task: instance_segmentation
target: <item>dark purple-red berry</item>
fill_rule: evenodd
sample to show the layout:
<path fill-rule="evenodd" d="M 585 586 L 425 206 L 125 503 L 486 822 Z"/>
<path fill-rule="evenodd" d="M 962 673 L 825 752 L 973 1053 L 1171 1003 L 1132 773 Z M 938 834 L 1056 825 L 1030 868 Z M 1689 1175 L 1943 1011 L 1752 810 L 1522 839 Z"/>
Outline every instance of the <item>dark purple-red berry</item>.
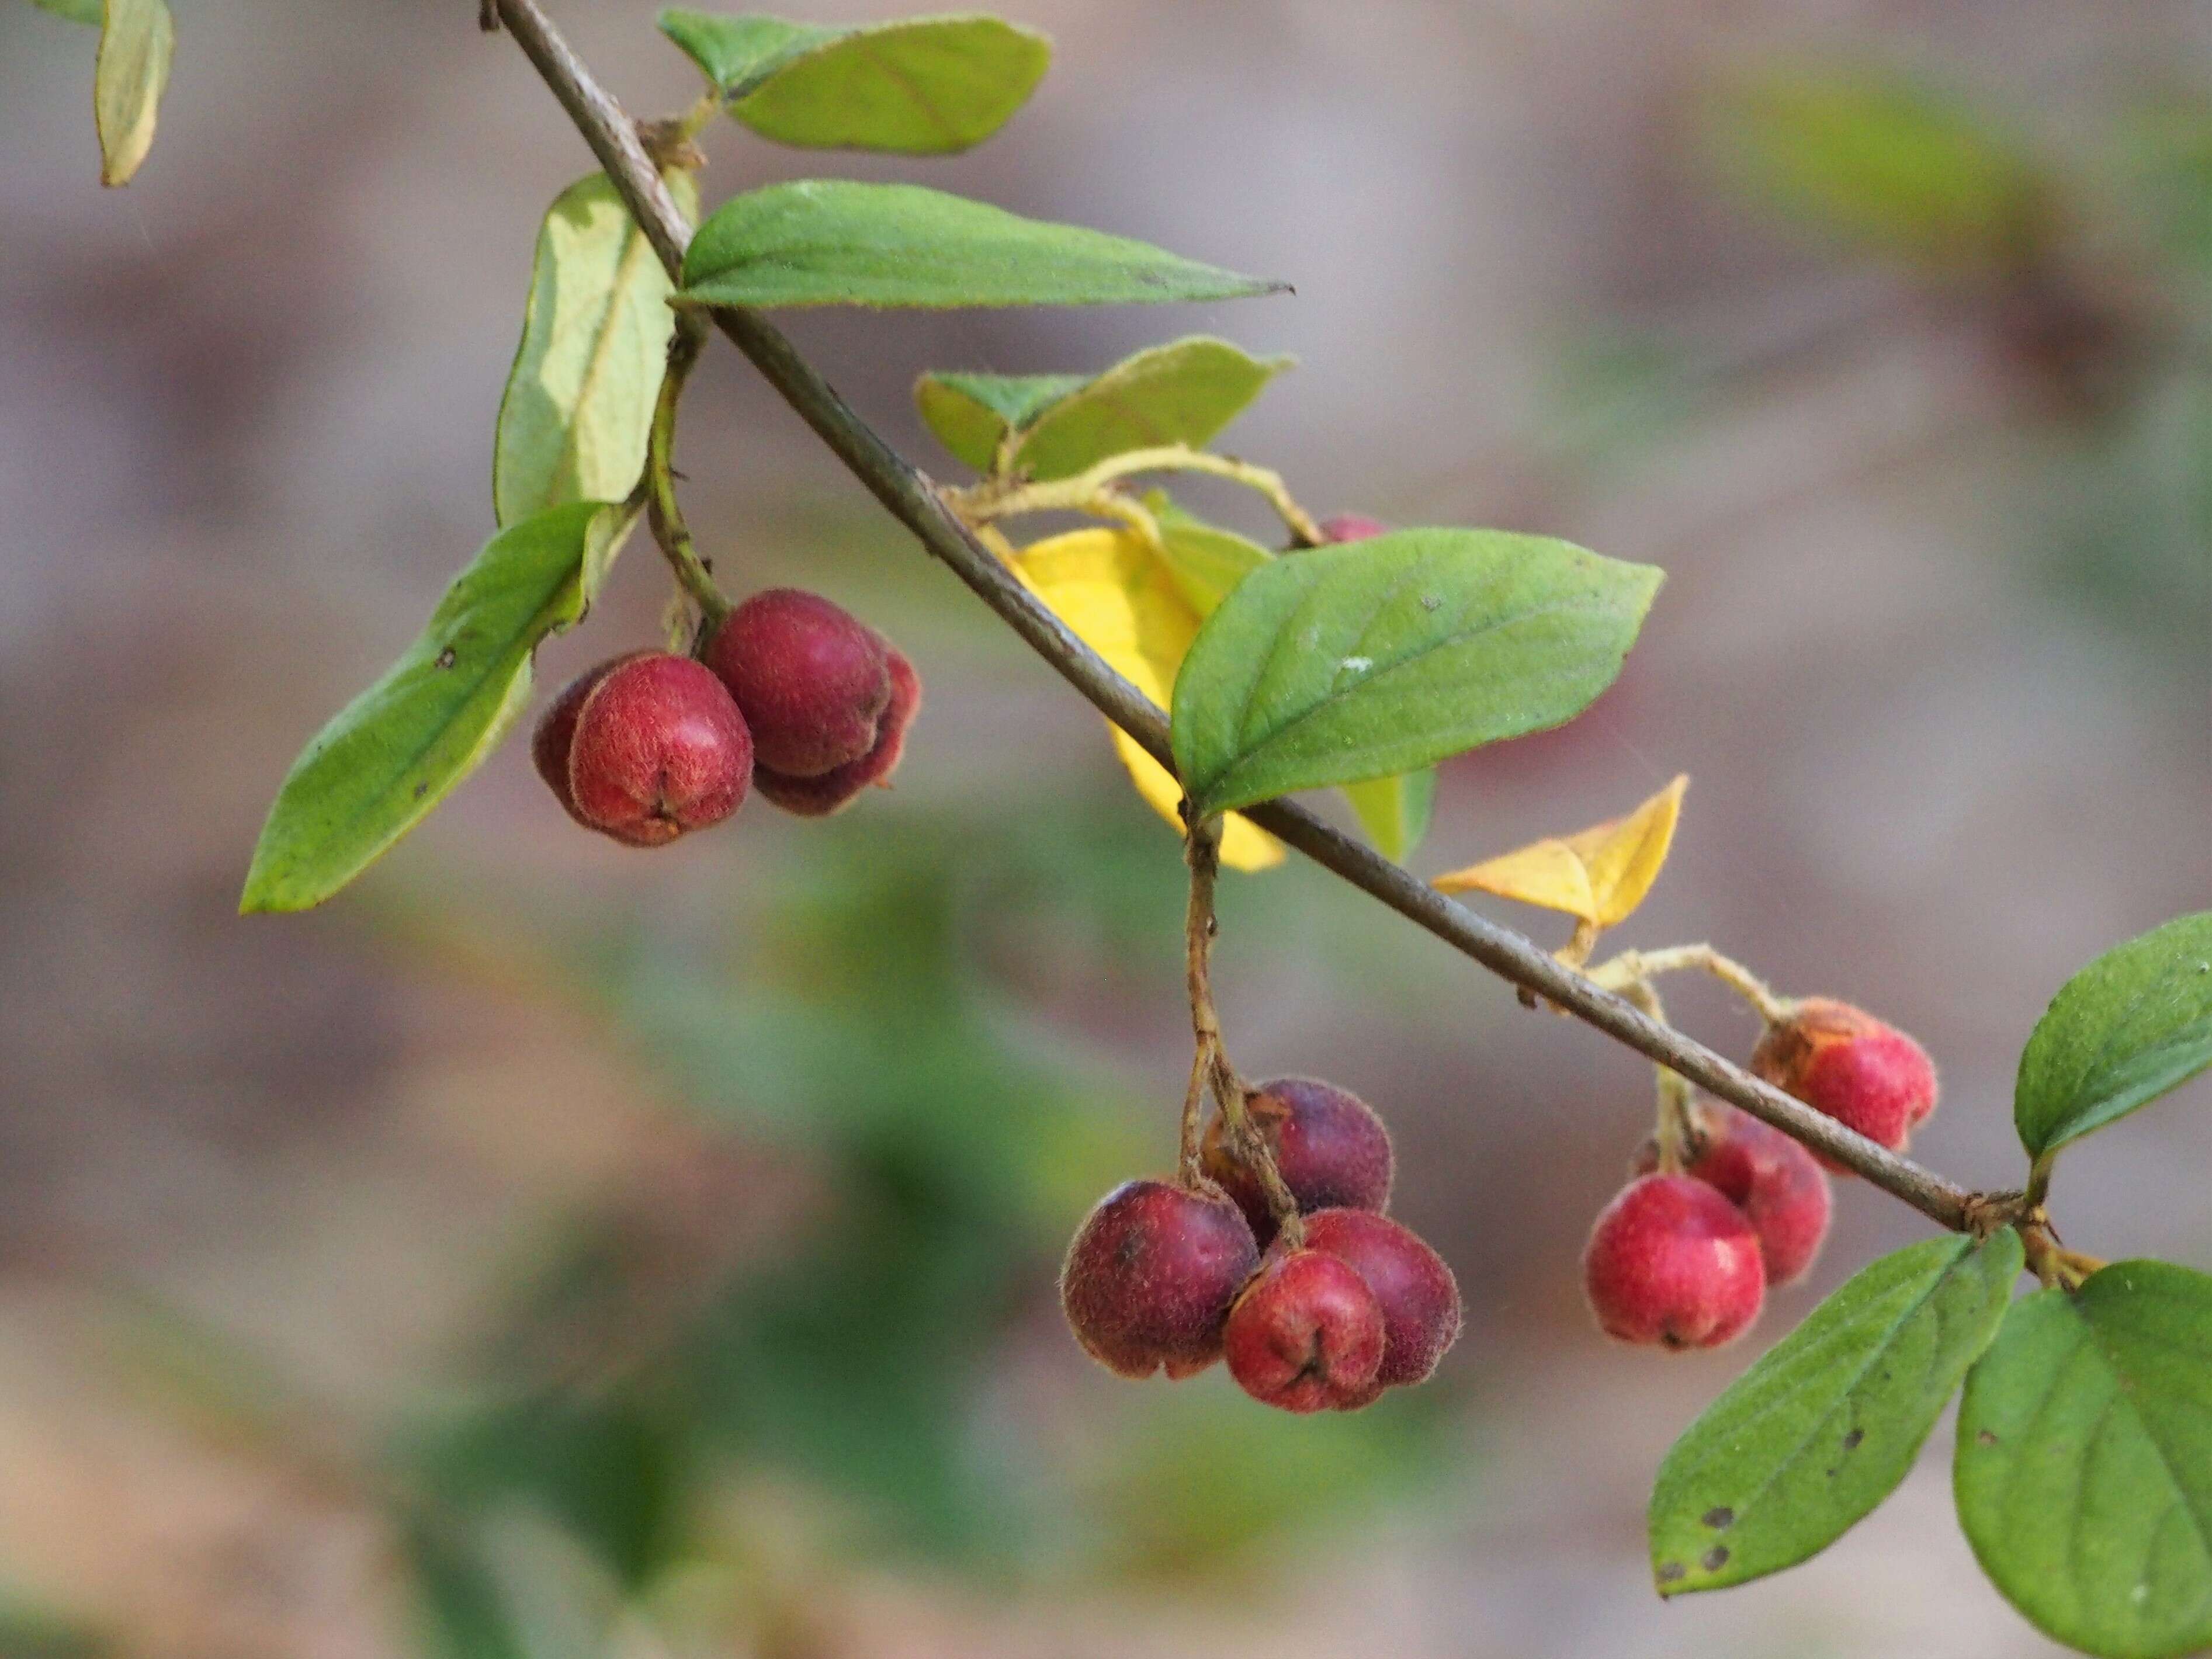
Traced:
<path fill-rule="evenodd" d="M 1246 1099 L 1246 1112 L 1273 1153 L 1276 1166 L 1302 1212 L 1340 1206 L 1381 1212 L 1387 1207 L 1394 1175 L 1393 1150 L 1388 1130 L 1372 1109 L 1351 1092 L 1316 1079 L 1285 1078 L 1262 1084 Z M 1217 1115 L 1207 1125 L 1201 1146 L 1205 1172 L 1240 1205 L 1264 1246 L 1277 1231 L 1263 1190 L 1228 1139 L 1224 1121 Z"/>
<path fill-rule="evenodd" d="M 1060 1285 L 1064 1311 L 1078 1340 L 1094 1358 L 1121 1376 L 1140 1379 L 1164 1369 L 1171 1378 L 1192 1375 L 1221 1357 L 1224 1325 L 1235 1297 L 1258 1266 L 1258 1249 L 1239 1209 L 1223 1194 L 1148 1179 L 1125 1182 L 1103 1197 L 1077 1231 L 1063 1266 Z"/>
<path fill-rule="evenodd" d="M 1451 1269 L 1426 1242 L 1399 1223 L 1364 1209 L 1337 1208 L 1320 1210 L 1304 1218 L 1305 1247 L 1337 1257 L 1358 1272 L 1376 1297 L 1385 1321 L 1386 1346 L 1376 1376 L 1376 1389 L 1417 1384 L 1427 1379 L 1462 1332 L 1463 1304 Z"/>

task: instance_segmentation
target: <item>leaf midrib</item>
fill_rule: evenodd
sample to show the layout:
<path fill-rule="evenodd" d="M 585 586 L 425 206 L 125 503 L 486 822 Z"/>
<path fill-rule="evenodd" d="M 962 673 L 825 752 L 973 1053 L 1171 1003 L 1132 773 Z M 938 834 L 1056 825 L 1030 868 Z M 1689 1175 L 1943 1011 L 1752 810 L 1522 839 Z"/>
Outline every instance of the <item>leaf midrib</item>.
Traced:
<path fill-rule="evenodd" d="M 485 665 L 447 714 L 392 773 L 388 782 L 328 827 L 332 830 L 355 831 L 373 817 L 378 804 L 390 799 L 396 786 L 403 786 L 453 728 L 462 712 L 474 705 L 494 679 L 494 665 L 511 657 L 520 645 L 526 662 L 530 650 L 554 628 L 564 589 L 573 582 L 581 561 L 581 542 L 576 567 L 561 574 L 539 604 L 530 611 L 520 626 L 501 639 L 485 658 Z M 302 757 L 301 771 L 327 752 L 337 742 L 361 729 L 357 725 L 314 749 L 312 757 Z M 302 865 L 295 857 L 286 860 L 281 870 L 286 881 L 296 881 Z M 337 884 L 341 886 L 380 854 L 381 848 L 349 870 Z M 385 679 L 396 682 L 402 673 L 419 667 L 419 664 L 395 664 Z M 451 640 L 451 631 L 437 637 Z M 279 872 L 271 871 L 272 883 Z"/>
<path fill-rule="evenodd" d="M 1556 600 L 1438 639 L 1366 675 L 1347 689 L 1332 691 L 1255 740 L 1248 741 L 1244 734 L 1267 664 L 1255 676 L 1235 724 L 1237 756 L 1204 787 L 1202 793 L 1212 796 L 1266 749 L 1306 721 L 1339 705 L 1343 700 L 1418 664 L 1433 653 L 1480 638 L 1484 635 L 1546 617 L 1577 609 L 1592 596 L 1585 593 L 1572 600 Z M 1403 580 L 1391 586 L 1364 620 L 1348 654 L 1358 656 L 1377 618 L 1408 583 Z M 1276 652 L 1270 650 L 1268 662 L 1272 664 Z"/>
<path fill-rule="evenodd" d="M 1785 1474 L 1796 1468 L 1819 1437 L 1820 1431 L 1848 1401 L 1866 1376 L 1894 1345 L 1898 1332 L 1931 1301 L 1948 1279 L 1963 1264 L 1976 1258 L 1977 1252 L 1970 1249 L 1952 1259 L 1933 1277 L 1920 1294 L 1887 1326 L 1867 1358 L 1808 1431 L 1802 1436 L 1760 1486 L 1735 1506 L 1738 1522 L 1753 1511 Z M 1930 1376 L 1944 1352 L 1942 1313 L 1940 1306 L 1936 1310 L 1936 1329 L 1929 1370 Z M 1745 1431 L 1788 1402 L 1784 1395 L 1747 1420 Z M 1817 1349 L 1797 1357 L 1801 1364 L 1809 1360 Z"/>

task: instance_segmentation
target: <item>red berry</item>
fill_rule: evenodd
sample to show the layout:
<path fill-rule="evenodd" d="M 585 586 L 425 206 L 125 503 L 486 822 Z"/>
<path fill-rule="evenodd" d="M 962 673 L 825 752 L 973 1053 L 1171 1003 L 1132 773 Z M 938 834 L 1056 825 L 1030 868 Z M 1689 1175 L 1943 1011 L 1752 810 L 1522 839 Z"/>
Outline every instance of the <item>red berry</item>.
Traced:
<path fill-rule="evenodd" d="M 1759 1239 L 1766 1282 L 1770 1287 L 1786 1285 L 1802 1277 L 1816 1256 L 1830 1224 L 1832 1195 L 1829 1182 L 1812 1152 L 1788 1135 L 1735 1109 L 1715 1101 L 1703 1104 L 1705 1130 L 1698 1153 L 1684 1172 L 1715 1188 L 1740 1209 Z M 1648 1174 L 1657 1169 L 1656 1144 L 1647 1143 L 1636 1162 L 1637 1173 Z"/>
<path fill-rule="evenodd" d="M 707 664 L 725 683 L 752 730 L 757 765 L 787 778 L 813 778 L 860 759 L 877 745 L 878 725 L 892 695 L 888 644 L 883 636 L 821 595 L 790 587 L 757 592 L 739 605 L 716 631 L 704 654 Z"/>
<path fill-rule="evenodd" d="M 1305 1218 L 1305 1245 L 1345 1261 L 1359 1273 L 1376 1297 L 1384 1316 L 1386 1346 L 1376 1376 L 1376 1387 L 1406 1386 L 1425 1382 L 1462 1332 L 1462 1310 L 1459 1289 L 1449 1267 L 1424 1240 L 1399 1223 L 1362 1208 L 1333 1208 L 1318 1211 Z"/>
<path fill-rule="evenodd" d="M 1933 1062 L 1911 1037 L 1851 1005 L 1819 997 L 1794 1002 L 1786 1018 L 1770 1024 L 1755 1048 L 1749 1066 L 1755 1074 L 1893 1152 L 1904 1150 L 1912 1131 L 1936 1107 L 1938 1085 Z M 1849 1172 L 1825 1158 L 1819 1161 L 1838 1172 Z"/>
<path fill-rule="evenodd" d="M 1224 1352 L 1231 1374 L 1247 1393 L 1265 1403 L 1296 1413 L 1355 1408 L 1370 1403 L 1381 1389 L 1376 1376 L 1387 1345 L 1384 1315 L 1372 1291 L 1357 1271 L 1334 1255 L 1308 1248 L 1273 1257 L 1237 1298 L 1225 1324 Z"/>
<path fill-rule="evenodd" d="M 1273 1152 L 1278 1170 L 1303 1212 L 1339 1206 L 1380 1212 L 1387 1207 L 1395 1169 L 1389 1131 L 1371 1109 L 1349 1091 L 1316 1079 L 1285 1078 L 1261 1085 L 1246 1101 L 1247 1110 Z M 1217 1115 L 1207 1125 L 1202 1148 L 1205 1172 L 1239 1204 L 1263 1247 L 1277 1231 L 1263 1190 L 1226 1139 L 1225 1121 Z"/>
<path fill-rule="evenodd" d="M 599 828 L 578 814 L 570 783 L 568 764 L 578 714 L 584 699 L 610 672 L 647 653 L 635 651 L 600 663 L 572 680 L 545 709 L 535 730 L 531 748 L 536 769 L 570 816 L 590 828 Z"/>
<path fill-rule="evenodd" d="M 892 692 L 877 726 L 874 745 L 860 758 L 813 777 L 795 777 L 757 766 L 753 781 L 763 795 L 778 807 L 801 816 L 823 817 L 843 809 L 870 785 L 887 786 L 902 757 L 906 732 L 922 698 L 919 679 L 908 659 L 893 647 L 886 653 Z"/>
<path fill-rule="evenodd" d="M 1101 1199 L 1073 1237 L 1060 1275 L 1063 1307 L 1072 1329 L 1087 1353 L 1120 1375 L 1140 1379 L 1164 1367 L 1171 1378 L 1194 1374 L 1221 1357 L 1224 1325 L 1232 1302 L 1259 1262 L 1257 1248 L 1239 1210 L 1218 1192 L 1188 1189 L 1155 1179 L 1127 1182 Z"/>
<path fill-rule="evenodd" d="M 742 716 L 715 676 L 691 659 L 644 652 L 602 666 L 574 708 L 568 759 L 568 793 L 564 801 L 580 821 L 630 845 L 655 846 L 726 817 L 742 803 L 751 774 L 751 743 Z M 568 716 L 565 692 L 540 728 L 539 741 L 550 749 Z"/>
<path fill-rule="evenodd" d="M 1317 526 L 1327 544 L 1340 544 L 1366 539 L 1386 533 L 1390 526 L 1374 518 L 1354 513 L 1333 515 L 1319 521 Z"/>
<path fill-rule="evenodd" d="M 1678 1348 L 1720 1346 L 1735 1339 L 1754 1321 L 1763 1300 L 1765 1277 L 1759 1239 L 1742 1213 L 1714 1188 L 1686 1176 L 1650 1175 L 1633 1181 L 1600 1213 L 1591 1233 L 1583 1258 L 1586 1294 L 1602 1329 L 1620 1340 Z"/>

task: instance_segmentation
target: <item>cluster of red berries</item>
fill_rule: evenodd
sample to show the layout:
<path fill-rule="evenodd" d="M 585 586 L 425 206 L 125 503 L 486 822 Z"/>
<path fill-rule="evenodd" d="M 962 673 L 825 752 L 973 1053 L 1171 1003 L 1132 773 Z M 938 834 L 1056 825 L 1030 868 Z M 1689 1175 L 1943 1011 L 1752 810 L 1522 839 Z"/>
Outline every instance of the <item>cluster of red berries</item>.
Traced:
<path fill-rule="evenodd" d="M 732 816 L 753 787 L 775 805 L 801 816 L 823 817 L 847 805 L 867 786 L 885 783 L 900 761 L 907 729 L 920 703 L 921 684 L 908 661 L 884 637 L 822 596 L 788 587 L 760 592 L 737 607 L 704 643 L 702 659 L 664 652 L 637 651 L 601 663 L 570 683 L 544 714 L 532 741 L 535 765 L 563 806 L 579 823 L 632 846 L 658 846 Z"/>
<path fill-rule="evenodd" d="M 1585 1291 L 1602 1329 L 1621 1340 L 1677 1348 L 1718 1347 L 1739 1336 L 1758 1316 L 1767 1286 L 1790 1284 L 1808 1270 L 1828 1230 L 1832 1197 L 1822 1160 L 1793 1139 L 1732 1108 L 1708 1101 L 1694 1109 L 1693 1140 L 1680 1173 L 1660 1172 L 1657 1144 L 1648 1142 L 1636 1162 L 1636 1177 L 1606 1206 L 1593 1226 L 1583 1259 Z M 1750 1061 L 1753 1073 L 1894 1152 L 1936 1103 L 1936 1076 L 1928 1055 L 1912 1038 L 1851 1006 L 1820 998 L 1794 1002 L 1765 1032 Z"/>
<path fill-rule="evenodd" d="M 1297 1241 L 1277 1225 L 1259 1180 L 1217 1116 L 1204 1133 L 1201 1178 L 1188 1186 L 1156 1180 L 1129 1181 L 1103 1197 L 1074 1236 L 1061 1274 L 1063 1309 L 1079 1341 L 1093 1358 L 1123 1376 L 1189 1376 L 1225 1357 L 1231 1376 L 1255 1399 L 1293 1412 L 1359 1409 L 1388 1388 L 1424 1382 L 1460 1334 L 1461 1294 L 1449 1268 L 1423 1239 L 1385 1215 L 1395 1170 L 1389 1132 L 1371 1109 L 1351 1093 L 1317 1079 L 1285 1079 L 1262 1085 L 1248 1097 L 1246 1110 L 1299 1212 Z"/>

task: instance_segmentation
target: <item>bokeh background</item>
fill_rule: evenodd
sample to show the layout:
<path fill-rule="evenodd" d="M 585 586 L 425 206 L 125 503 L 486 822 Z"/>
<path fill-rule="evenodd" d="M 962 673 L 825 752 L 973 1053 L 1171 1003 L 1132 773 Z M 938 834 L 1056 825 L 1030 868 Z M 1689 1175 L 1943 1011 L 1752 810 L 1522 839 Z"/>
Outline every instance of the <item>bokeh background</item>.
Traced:
<path fill-rule="evenodd" d="M 1469 1328 L 1432 1387 L 1339 1421 L 1276 1419 L 1222 1378 L 1133 1387 L 1089 1367 L 1060 1328 L 1051 1285 L 1060 1244 L 1098 1191 L 1168 1161 L 1185 1066 L 1176 844 L 1124 787 L 1095 717 L 884 520 L 728 351 L 709 358 L 685 421 L 690 511 L 726 574 L 817 585 L 895 633 L 930 689 L 897 789 L 824 826 L 750 807 L 733 828 L 646 858 L 574 831 L 511 745 L 352 892 L 312 916 L 238 920 L 232 908 L 261 813 L 298 745 L 401 647 L 489 527 L 489 448 L 540 211 L 588 158 L 510 42 L 479 37 L 466 0 L 188 0 L 159 143 L 127 193 L 97 190 L 86 30 L 0 0 L 0 1654 L 20 1656 L 2034 1656 L 2051 1651 L 1980 1579 L 1948 1514 L 1947 1426 L 1897 1498 L 1814 1564 L 1747 1589 L 1662 1607 L 1642 1562 L 1643 1496 L 1671 1437 L 1828 1286 L 1925 1224 L 1853 1185 L 1822 1267 L 1735 1351 L 1684 1359 L 1607 1346 L 1579 1305 L 1577 1248 L 1646 1124 L 1649 1070 L 1304 867 L 1227 881 L 1219 972 L 1235 1054 L 1250 1073 L 1325 1072 L 1379 1104 L 1401 1146 L 1401 1212 L 1457 1265 Z M 1671 573 L 1622 682 L 1582 721 L 1449 766 L 1423 874 L 1622 811 L 1679 769 L 1694 778 L 1671 868 L 1620 944 L 1711 939 L 1794 991 L 1844 994 L 1909 1024 L 1943 1063 L 1948 1101 L 1918 1150 L 1975 1185 L 2017 1180 L 2007 1086 L 2019 1042 L 2073 968 L 2212 891 L 2212 21 L 2195 0 L 1595 4 L 1018 0 L 1060 55 L 1034 104 L 973 155 L 918 165 L 793 155 L 728 125 L 710 134 L 709 197 L 823 170 L 917 179 L 1295 281 L 1296 298 L 1169 312 L 801 315 L 793 331 L 865 412 L 933 467 L 907 392 L 924 368 L 1073 372 L 1201 329 L 1303 360 L 1229 435 L 1320 510 L 1547 531 Z M 2069 1158 L 2057 1197 L 2070 1243 L 2212 1266 L 2212 1093 L 2203 1082 Z M 642 0 L 568 0 L 559 19 L 635 112 L 669 112 L 696 89 Z M 586 631 L 544 651 L 543 681 L 654 633 L 665 578 L 641 541 Z M 1681 987 L 1677 1019 L 1741 1053 L 1751 1017 L 1713 988 Z M 1249 503 L 1196 489 L 1193 503 L 1257 533 Z M 787 0 L 823 22 L 889 13 Z"/>

